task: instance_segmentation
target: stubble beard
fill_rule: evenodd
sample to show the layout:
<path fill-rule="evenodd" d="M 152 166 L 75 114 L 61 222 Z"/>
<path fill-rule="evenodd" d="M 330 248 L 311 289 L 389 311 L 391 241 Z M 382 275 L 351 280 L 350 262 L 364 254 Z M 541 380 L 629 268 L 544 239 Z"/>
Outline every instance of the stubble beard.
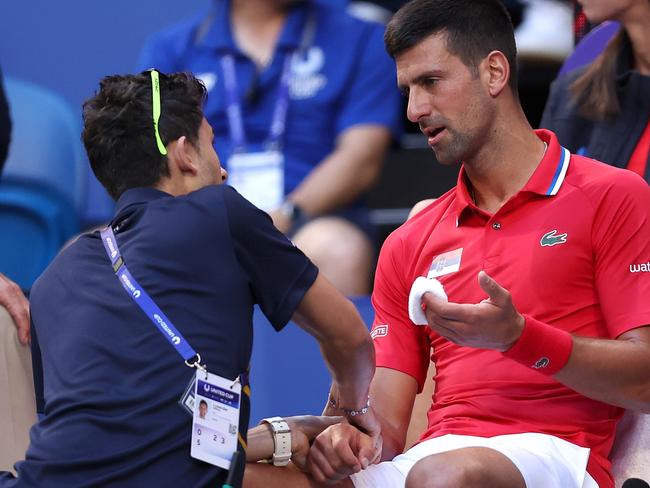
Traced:
<path fill-rule="evenodd" d="M 441 144 L 431 147 L 434 153 L 438 162 L 443 165 L 448 166 L 459 164 L 464 160 L 468 149 L 470 145 L 470 139 L 466 134 L 458 132 L 448 126 L 447 125 L 446 130 L 448 133 L 449 141 L 446 145 Z"/>

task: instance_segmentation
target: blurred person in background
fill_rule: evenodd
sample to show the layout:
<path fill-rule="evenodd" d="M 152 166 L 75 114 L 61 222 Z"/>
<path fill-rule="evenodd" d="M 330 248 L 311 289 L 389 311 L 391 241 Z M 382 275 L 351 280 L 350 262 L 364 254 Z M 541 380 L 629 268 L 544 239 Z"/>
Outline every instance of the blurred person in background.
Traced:
<path fill-rule="evenodd" d="M 18 337 L 21 343 L 26 344 L 29 342 L 29 306 L 26 298 L 18 285 L 0 272 L 0 306 L 5 308 L 13 320 L 18 332 Z M 4 89 L 3 77 L 0 69 L 0 179 L 1 181 L 2 170 L 7 157 L 11 138 L 11 120 L 8 102 Z"/>
<path fill-rule="evenodd" d="M 34 398 L 29 348 L 19 346 L 26 346 L 30 343 L 29 324 L 29 304 L 19 285 L 0 272 L 0 358 L 6 368 L 10 364 L 20 364 L 23 368 L 15 375 L 10 375 L 4 371 L 0 379 L 0 389 L 3 393 L 5 401 L 0 401 L 0 420 L 11 420 L 11 425 L 0 423 L 0 470 L 9 469 L 16 460 L 23 457 L 28 441 L 27 429 L 35 420 L 35 408 L 26 409 L 22 402 L 24 398 Z M 10 142 L 12 124 L 1 72 L 0 70 L 0 181 Z M 5 231 L 1 234 L 3 239 L 12 239 L 11 233 Z"/>
<path fill-rule="evenodd" d="M 181 23 L 152 36 L 143 49 L 139 64 L 142 69 L 154 67 L 163 71 L 191 71 L 204 81 L 209 92 L 205 113 L 215 132 L 215 142 L 229 175 L 229 183 L 254 204 L 270 213 L 277 228 L 292 238 L 293 242 L 306 253 L 339 290 L 348 295 L 368 294 L 370 290 L 370 277 L 375 255 L 374 232 L 362 197 L 379 176 L 384 158 L 392 138 L 400 133 L 400 97 L 395 85 L 394 64 L 384 51 L 382 43 L 383 28 L 380 24 L 365 22 L 346 14 L 344 6 L 309 0 L 214 0 L 207 14 Z"/>
<path fill-rule="evenodd" d="M 650 154 L 650 0 L 579 0 L 585 14 L 590 23 L 597 24 L 606 20 L 614 20 L 620 23 L 620 30 L 610 41 L 604 51 L 588 66 L 580 67 L 561 76 L 553 83 L 540 126 L 554 131 L 562 144 L 574 152 L 620 167 L 634 171 L 650 182 L 650 165 L 648 161 Z"/>

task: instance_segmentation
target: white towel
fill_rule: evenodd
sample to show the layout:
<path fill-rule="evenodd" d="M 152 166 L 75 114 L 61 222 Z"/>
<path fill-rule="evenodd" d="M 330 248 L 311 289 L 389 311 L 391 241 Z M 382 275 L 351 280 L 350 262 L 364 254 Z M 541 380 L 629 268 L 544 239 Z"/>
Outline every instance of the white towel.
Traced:
<path fill-rule="evenodd" d="M 414 282 L 410 291 L 408 306 L 409 316 L 412 322 L 417 325 L 427 325 L 427 322 L 425 314 L 421 307 L 423 293 L 430 292 L 442 300 L 447 301 L 448 299 L 441 282 L 434 278 L 429 279 L 420 275 Z"/>

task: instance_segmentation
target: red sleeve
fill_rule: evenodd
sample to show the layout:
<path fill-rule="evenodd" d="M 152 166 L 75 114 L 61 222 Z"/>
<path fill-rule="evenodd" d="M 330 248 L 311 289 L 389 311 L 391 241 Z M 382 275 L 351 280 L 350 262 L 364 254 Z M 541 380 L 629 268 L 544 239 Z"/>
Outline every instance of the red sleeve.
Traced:
<path fill-rule="evenodd" d="M 372 302 L 376 313 L 371 333 L 373 337 L 376 353 L 376 365 L 401 371 L 415 378 L 418 384 L 418 393 L 422 390 L 425 381 L 430 359 L 430 343 L 424 327 L 414 325 L 410 320 L 408 314 L 408 297 L 411 285 L 410 280 L 404 273 L 405 265 L 401 239 L 394 234 L 385 241 L 380 254 L 376 274 Z"/>
<path fill-rule="evenodd" d="M 613 338 L 629 330 L 650 324 L 650 188 L 646 182 L 635 174 L 626 171 L 619 173 L 605 194 L 601 196 L 596 211 L 592 234 L 595 261 L 596 285 L 604 317 Z"/>

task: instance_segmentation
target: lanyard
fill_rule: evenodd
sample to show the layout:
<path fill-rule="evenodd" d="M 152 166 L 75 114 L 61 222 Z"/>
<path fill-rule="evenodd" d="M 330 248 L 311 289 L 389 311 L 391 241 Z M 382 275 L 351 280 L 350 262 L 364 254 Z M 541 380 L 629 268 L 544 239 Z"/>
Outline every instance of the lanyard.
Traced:
<path fill-rule="evenodd" d="M 315 32 L 316 26 L 314 16 L 310 15 L 306 22 L 299 48 L 285 56 L 276 103 L 273 111 L 271 124 L 267 141 L 267 145 L 275 149 L 280 149 L 285 131 L 289 100 L 289 89 L 291 81 L 291 64 L 297 60 L 299 55 L 311 45 Z M 227 108 L 226 112 L 228 120 L 231 139 L 233 144 L 234 152 L 242 152 L 246 146 L 246 140 L 241 103 L 238 93 L 238 89 L 234 56 L 229 53 L 220 58 L 223 74 Z"/>
<path fill-rule="evenodd" d="M 153 323 L 167 340 L 183 358 L 189 367 L 202 367 L 200 363 L 200 357 L 194 350 L 172 323 L 170 319 L 164 314 L 142 287 L 138 283 L 128 270 L 119 250 L 113 230 L 110 225 L 100 231 L 104 247 L 113 267 L 114 272 L 125 290 Z M 196 357 L 194 362 L 189 361 Z"/>

